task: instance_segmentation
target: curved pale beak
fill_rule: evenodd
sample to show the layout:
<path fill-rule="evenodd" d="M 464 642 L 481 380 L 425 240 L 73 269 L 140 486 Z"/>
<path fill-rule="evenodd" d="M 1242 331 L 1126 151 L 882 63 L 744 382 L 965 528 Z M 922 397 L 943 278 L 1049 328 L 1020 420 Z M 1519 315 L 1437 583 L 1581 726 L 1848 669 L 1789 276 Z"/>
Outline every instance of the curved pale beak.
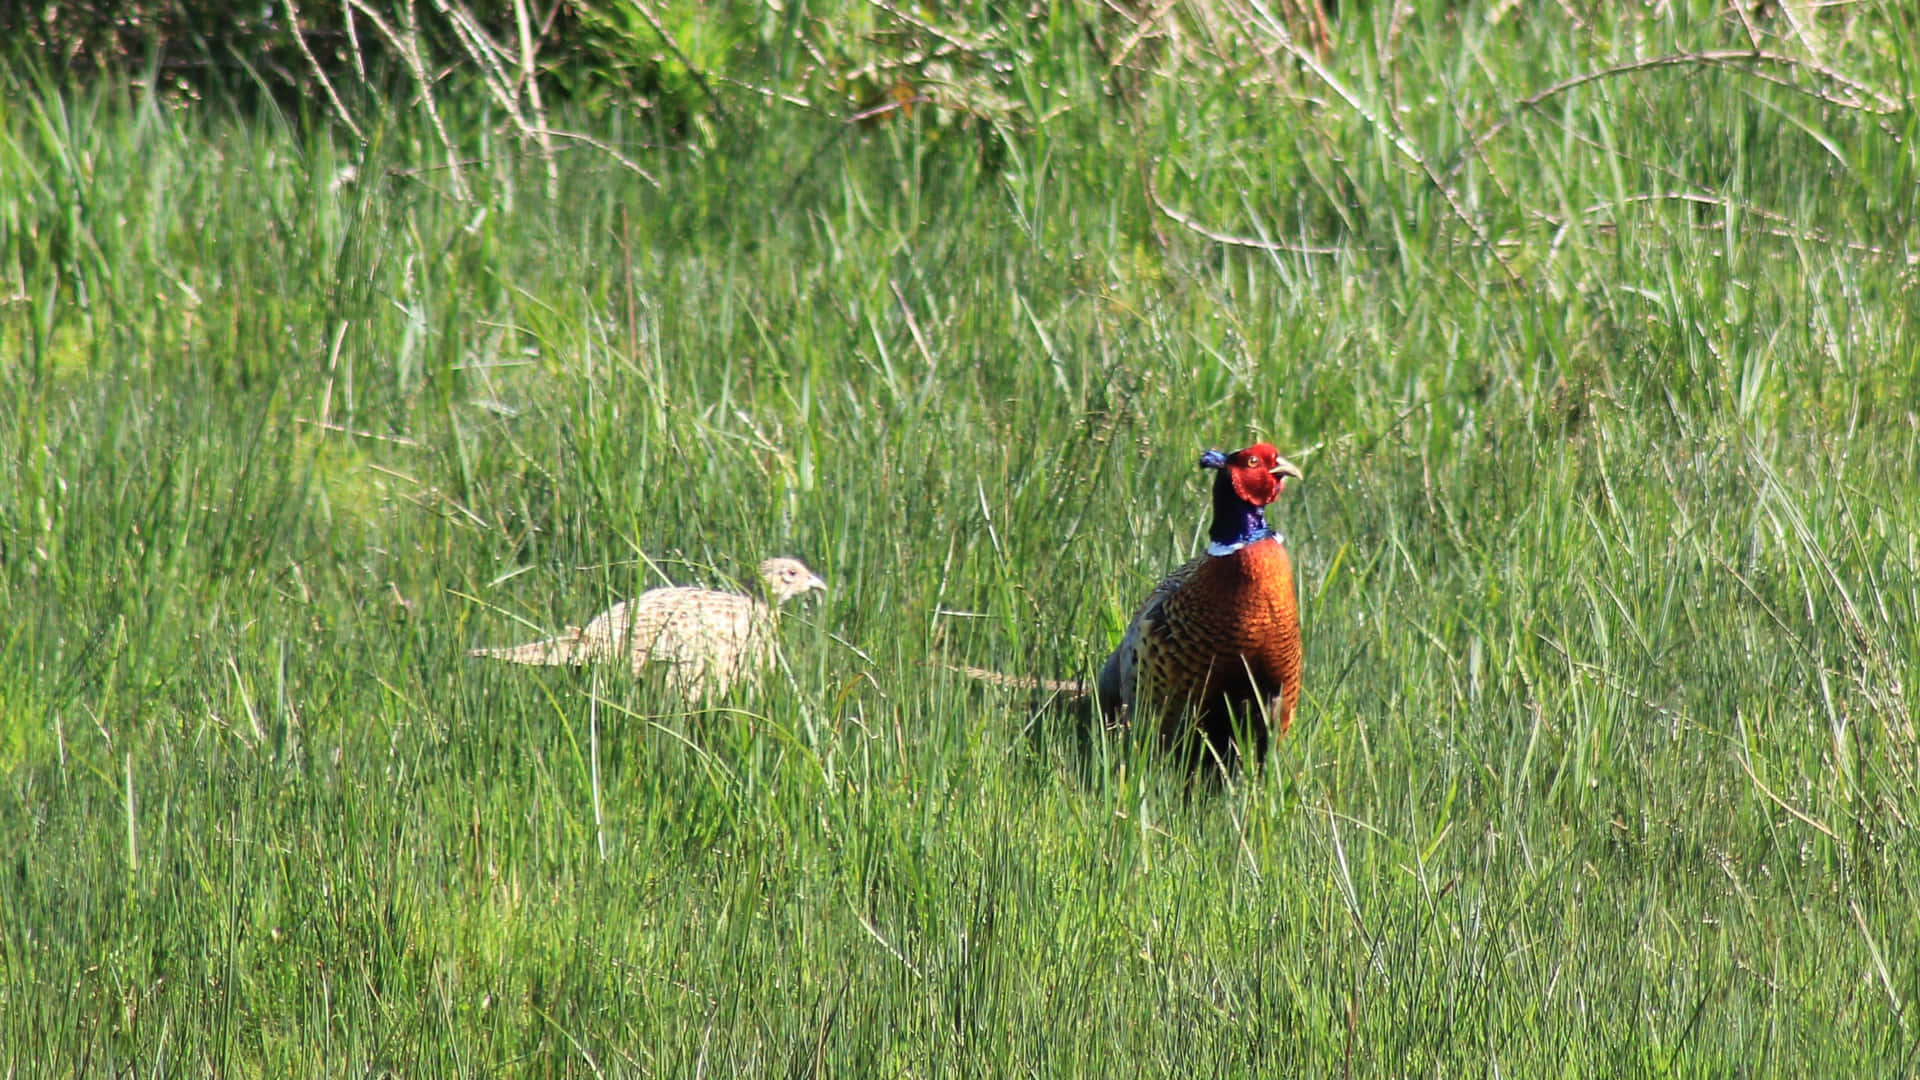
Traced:
<path fill-rule="evenodd" d="M 1280 477 L 1288 477 L 1298 480 L 1303 479 L 1303 475 L 1298 466 L 1283 458 L 1278 458 L 1270 470 L 1271 474 Z"/>
<path fill-rule="evenodd" d="M 827 590 L 827 584 L 818 574 L 813 574 L 803 583 L 801 591 L 817 590 L 823 592 Z"/>

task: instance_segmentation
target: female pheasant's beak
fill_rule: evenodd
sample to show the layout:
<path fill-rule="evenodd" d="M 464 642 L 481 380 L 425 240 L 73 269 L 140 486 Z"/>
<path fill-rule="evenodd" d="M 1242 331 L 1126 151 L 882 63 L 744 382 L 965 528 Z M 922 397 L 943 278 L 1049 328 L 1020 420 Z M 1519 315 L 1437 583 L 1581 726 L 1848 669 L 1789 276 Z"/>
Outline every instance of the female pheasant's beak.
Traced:
<path fill-rule="evenodd" d="M 1283 458 L 1276 458 L 1273 467 L 1268 471 L 1276 477 L 1291 478 L 1298 480 L 1303 479 L 1303 474 L 1297 466 Z"/>
<path fill-rule="evenodd" d="M 825 592 L 827 589 L 827 584 L 821 577 L 816 574 L 811 574 L 802 586 L 801 592 L 815 590 Z"/>

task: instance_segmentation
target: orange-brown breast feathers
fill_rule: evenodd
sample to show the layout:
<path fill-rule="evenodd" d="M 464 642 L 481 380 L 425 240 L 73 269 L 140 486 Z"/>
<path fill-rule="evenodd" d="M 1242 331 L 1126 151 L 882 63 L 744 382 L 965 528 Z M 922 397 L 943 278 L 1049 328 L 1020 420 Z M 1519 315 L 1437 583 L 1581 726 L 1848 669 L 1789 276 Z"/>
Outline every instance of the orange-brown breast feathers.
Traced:
<path fill-rule="evenodd" d="M 1167 577 L 1149 598 L 1101 674 L 1100 691 L 1108 714 L 1144 712 L 1159 719 L 1163 741 L 1172 744 L 1183 740 L 1191 717 L 1217 752 L 1226 752 L 1233 721 L 1258 727 L 1263 709 L 1278 735 L 1290 725 L 1299 690 L 1302 654 L 1292 566 L 1286 550 L 1277 538 L 1267 538 L 1226 555 L 1198 557 Z M 1267 740 L 1265 731 L 1256 731 L 1255 756 L 1263 758 Z"/>

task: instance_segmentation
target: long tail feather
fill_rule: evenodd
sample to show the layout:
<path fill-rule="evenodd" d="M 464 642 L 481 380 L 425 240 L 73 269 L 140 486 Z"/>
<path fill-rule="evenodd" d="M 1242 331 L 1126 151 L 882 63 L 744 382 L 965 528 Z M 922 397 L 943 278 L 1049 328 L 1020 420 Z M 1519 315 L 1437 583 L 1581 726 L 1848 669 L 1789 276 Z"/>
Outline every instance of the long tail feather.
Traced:
<path fill-rule="evenodd" d="M 1032 690 L 1074 697 L 1087 696 L 1091 691 L 1089 684 L 1079 680 L 1061 680 L 1008 674 L 968 665 L 947 665 L 951 670 L 980 682 L 1007 689 Z"/>
<path fill-rule="evenodd" d="M 476 648 L 468 650 L 468 656 L 497 659 L 517 664 L 550 666 L 559 665 L 581 665 L 594 657 L 591 643 L 582 639 L 576 629 L 562 635 L 536 642 L 514 646 Z"/>

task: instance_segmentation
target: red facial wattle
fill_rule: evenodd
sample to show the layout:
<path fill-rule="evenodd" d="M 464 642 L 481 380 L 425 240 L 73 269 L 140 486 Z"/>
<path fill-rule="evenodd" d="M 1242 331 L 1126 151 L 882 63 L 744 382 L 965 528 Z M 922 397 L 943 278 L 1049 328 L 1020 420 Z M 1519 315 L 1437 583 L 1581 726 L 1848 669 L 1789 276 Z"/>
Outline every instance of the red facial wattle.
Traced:
<path fill-rule="evenodd" d="M 1235 494 L 1244 501 L 1256 507 L 1268 505 L 1276 499 L 1283 489 L 1284 479 L 1273 472 L 1280 459 L 1277 449 L 1269 444 L 1262 443 L 1250 446 L 1230 456 L 1227 467 Z"/>
<path fill-rule="evenodd" d="M 1264 467 L 1257 465 L 1230 465 L 1232 484 L 1236 495 L 1244 501 L 1254 506 L 1265 506 L 1274 501 L 1280 493 L 1281 481 Z"/>

